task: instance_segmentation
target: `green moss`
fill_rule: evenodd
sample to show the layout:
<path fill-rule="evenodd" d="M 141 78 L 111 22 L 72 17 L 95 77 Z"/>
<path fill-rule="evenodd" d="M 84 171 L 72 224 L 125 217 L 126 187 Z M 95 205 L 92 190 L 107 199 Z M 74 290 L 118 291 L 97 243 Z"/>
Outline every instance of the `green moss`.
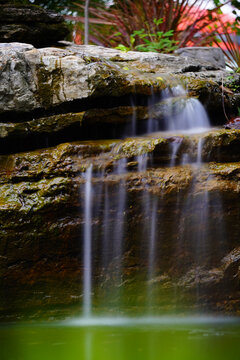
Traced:
<path fill-rule="evenodd" d="M 114 147 L 113 152 L 115 154 L 116 158 L 137 156 L 154 152 L 154 150 L 159 150 L 159 146 L 168 144 L 168 143 L 167 139 L 161 138 L 156 139 L 140 138 L 132 138 L 134 139 L 129 138 Z"/>
<path fill-rule="evenodd" d="M 38 119 L 28 122 L 29 131 L 33 133 L 50 133 L 60 131 L 65 128 L 66 128 L 75 124 L 79 124 L 81 127 L 84 114 L 84 112 L 79 112 L 81 113 L 71 113 L 56 115 L 48 117 Z"/>
<path fill-rule="evenodd" d="M 209 167 L 214 173 L 222 175 L 226 175 L 240 173 L 240 162 L 228 163 L 219 163 L 213 162 L 209 164 Z"/>
<path fill-rule="evenodd" d="M 224 129 L 213 132 L 211 132 L 206 136 L 204 138 L 205 143 L 210 147 L 216 147 L 214 146 L 222 147 L 220 146 L 224 147 L 229 146 L 235 142 L 240 142 L 240 130 L 233 129 L 225 130 L 227 129 Z"/>
<path fill-rule="evenodd" d="M 211 80 L 207 79 L 208 80 L 204 79 L 195 78 L 184 76 L 180 76 L 181 81 L 184 83 L 186 88 L 188 89 L 190 96 L 206 96 L 210 93 L 214 91 L 216 92 L 220 92 L 220 89 L 218 84 Z"/>
<path fill-rule="evenodd" d="M 224 87 L 228 88 L 235 93 L 239 93 L 240 91 L 240 76 L 232 73 L 226 78 L 225 79 L 224 83 Z"/>
<path fill-rule="evenodd" d="M 119 140 L 98 140 L 96 141 L 78 141 L 70 143 L 64 143 L 52 148 L 38 150 L 10 155 L 4 155 L 0 156 L 0 184 L 11 182 L 17 183 L 23 181 L 33 181 L 55 177 L 64 176 L 69 178 L 73 177 L 81 171 L 81 162 L 83 158 L 93 157 L 99 154 L 103 154 L 107 152 L 110 152 Z"/>
<path fill-rule="evenodd" d="M 42 134 L 49 133 L 49 134 L 60 131 L 73 125 L 77 125 L 81 126 L 84 114 L 84 112 L 79 113 L 72 113 L 56 115 L 32 120 L 27 122 L 17 123 L 12 123 L 8 124 L 4 123 L 0 124 L 0 137 L 3 138 L 18 137 L 27 136 L 30 134 L 34 135 L 38 134 Z"/>
<path fill-rule="evenodd" d="M 7 209 L 9 212 L 20 211 L 19 216 L 21 216 L 21 213 L 27 213 L 30 211 L 38 211 L 48 206 L 52 206 L 59 202 L 64 202 L 68 199 L 69 195 L 69 187 L 71 180 L 67 178 L 57 177 L 53 179 L 44 179 L 37 182 L 23 182 L 16 184 L 4 184 L 0 186 L 0 214 L 3 210 L 6 214 Z"/>

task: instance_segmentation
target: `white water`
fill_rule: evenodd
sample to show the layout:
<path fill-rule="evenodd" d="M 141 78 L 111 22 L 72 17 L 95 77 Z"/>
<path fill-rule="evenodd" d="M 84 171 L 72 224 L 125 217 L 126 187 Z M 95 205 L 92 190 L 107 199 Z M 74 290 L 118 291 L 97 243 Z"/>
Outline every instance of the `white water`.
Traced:
<path fill-rule="evenodd" d="M 175 107 L 179 107 L 179 110 L 175 110 L 176 113 L 173 113 L 166 117 L 165 122 L 165 129 L 171 131 L 186 130 L 197 131 L 197 129 L 205 129 L 205 130 L 210 128 L 210 122 L 206 111 L 200 101 L 194 98 L 184 98 L 181 100 L 179 100 L 179 105 L 175 103 Z"/>
<path fill-rule="evenodd" d="M 92 280 L 92 253 L 91 255 L 92 247 L 92 163 L 86 171 L 85 193 L 84 216 L 85 214 L 84 229 L 84 256 L 83 263 L 84 267 L 83 280 L 83 316 L 88 318 L 91 314 L 92 303 L 91 302 Z"/>
<path fill-rule="evenodd" d="M 147 129 L 147 133 L 157 132 L 161 128 L 164 121 L 164 131 L 177 131 L 181 130 L 199 132 L 210 128 L 210 122 L 207 113 L 203 106 L 198 99 L 189 97 L 187 93 L 181 85 L 179 85 L 169 90 L 168 88 L 162 91 L 162 100 L 156 105 L 154 105 L 156 101 L 153 93 L 152 99 L 149 103 L 149 111 L 154 108 L 157 109 L 159 104 L 160 109 L 162 108 L 165 114 L 163 122 L 162 119 L 156 119 L 151 116 L 149 117 Z"/>

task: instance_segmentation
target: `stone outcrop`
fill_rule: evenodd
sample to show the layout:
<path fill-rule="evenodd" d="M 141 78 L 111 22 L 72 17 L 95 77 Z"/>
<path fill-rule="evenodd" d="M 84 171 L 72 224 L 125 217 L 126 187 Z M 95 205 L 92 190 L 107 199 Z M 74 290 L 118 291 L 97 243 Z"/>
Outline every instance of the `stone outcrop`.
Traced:
<path fill-rule="evenodd" d="M 33 5 L 22 5 L 10 0 L 0 4 L 0 42 L 26 42 L 37 47 L 56 45 L 58 40 L 62 40 L 70 33 L 64 21 L 63 16 Z"/>
<path fill-rule="evenodd" d="M 214 65 L 213 66 L 225 68 L 225 62 L 224 55 L 221 49 L 220 48 L 206 47 L 188 47 L 184 48 L 181 48 L 177 50 L 176 51 L 177 54 L 194 59 L 200 59 L 210 63 Z"/>
<path fill-rule="evenodd" d="M 153 197 L 165 204 L 159 207 L 158 227 L 162 229 L 159 233 L 157 253 L 161 254 L 155 276 L 152 280 L 156 290 L 162 292 L 157 297 L 160 307 L 163 294 L 167 297 L 178 288 L 182 304 L 194 296 L 197 286 L 202 306 L 228 312 L 236 312 L 239 305 L 238 283 L 239 279 L 238 264 L 239 231 L 236 217 L 239 212 L 240 170 L 240 162 L 230 162 L 236 159 L 230 142 L 240 141 L 239 130 L 221 130 L 202 134 L 207 151 L 211 147 L 219 147 L 211 161 L 200 168 L 195 168 L 188 164 L 183 166 L 165 167 L 171 162 L 171 137 L 144 137 L 135 139 L 87 141 L 61 144 L 55 147 L 23 153 L 0 156 L 0 215 L 1 241 L 0 250 L 1 286 L 4 294 L 1 298 L 0 308 L 2 312 L 17 313 L 17 309 L 42 307 L 79 304 L 79 286 L 82 274 L 82 246 L 81 237 L 84 221 L 83 215 L 85 172 L 89 165 L 93 165 L 93 184 L 96 206 L 103 207 L 106 187 L 110 193 L 109 206 L 114 217 L 114 203 L 119 200 L 119 184 L 125 184 L 128 201 L 124 213 L 129 227 L 125 240 L 125 276 L 130 277 L 129 283 L 130 291 L 139 273 L 146 271 L 146 258 L 137 256 L 136 252 L 140 242 L 146 249 L 147 243 L 142 239 L 141 224 L 151 215 L 145 214 L 143 204 Z M 208 225 L 207 246 L 204 241 L 198 250 L 199 254 L 197 264 L 194 255 L 192 235 L 198 233 L 199 206 L 206 206 L 206 193 L 208 201 Z M 94 258 L 94 275 L 101 283 L 101 251 L 96 247 Z M 198 139 L 183 138 L 187 153 L 196 153 Z M 101 235 L 103 218 L 95 217 L 93 221 L 93 231 Z M 215 216 L 220 216 L 224 224 L 224 236 L 221 229 L 216 235 Z M 148 169 L 138 171 L 141 157 L 149 155 Z M 127 172 L 117 174 L 116 169 L 120 160 L 125 159 Z M 225 147 L 229 147 L 227 163 L 219 162 L 218 153 L 225 152 Z M 183 221 L 189 221 L 189 233 L 181 235 Z M 184 242 L 180 247 L 181 240 L 184 235 Z M 175 223 L 175 231 L 171 228 Z M 109 278 L 104 286 L 108 286 Z M 112 272 L 109 267 L 109 277 Z"/>
<path fill-rule="evenodd" d="M 60 307 L 79 304 L 82 293 L 82 241 L 84 229 L 85 172 L 92 164 L 94 201 L 92 222 L 93 234 L 93 276 L 100 289 L 95 289 L 97 299 L 101 297 L 105 288 L 114 283 L 114 273 L 116 258 L 106 266 L 100 262 L 103 256 L 104 208 L 109 208 L 109 234 L 116 232 L 118 214 L 116 208 L 122 197 L 121 189 L 125 194 L 125 209 L 120 212 L 126 220 L 124 251 L 121 255 L 124 266 L 123 282 L 142 302 L 143 296 L 136 287 L 137 278 L 145 289 L 149 283 L 154 284 L 158 308 L 178 294 L 180 305 L 187 308 L 196 306 L 196 289 L 201 307 L 227 312 L 239 312 L 239 269 L 240 157 L 240 129 L 216 129 L 196 135 L 158 133 L 121 140 L 125 128 L 135 119 L 138 124 L 146 124 L 147 119 L 164 118 L 167 113 L 178 108 L 186 99 L 186 95 L 175 95 L 176 107 L 170 106 L 162 97 L 180 84 L 215 114 L 211 123 L 220 125 L 224 120 L 217 117 L 222 111 L 222 74 L 225 88 L 233 88 L 224 95 L 226 110 L 235 112 L 240 98 L 238 93 L 239 75 L 230 76 L 225 71 L 205 61 L 194 61 L 186 57 L 153 53 L 123 52 L 94 46 L 77 46 L 64 42 L 61 48 L 47 48 L 37 49 L 27 43 L 0 44 L 0 118 L 0 203 L 0 282 L 2 293 L 0 300 L 0 314 L 20 314 L 23 308 L 36 310 L 40 307 Z M 146 279 L 148 260 L 146 256 L 138 256 L 148 252 L 148 239 L 142 225 L 148 228 L 151 223 L 152 208 L 146 206 L 157 200 L 156 223 L 158 231 L 156 242 L 156 270 L 151 279 Z M 203 224 L 207 228 L 202 239 L 197 238 Z M 198 164 L 200 147 L 202 165 Z"/>
<path fill-rule="evenodd" d="M 202 71 L 187 71 L 187 67 L 193 66 L 194 61 L 188 58 L 152 53 L 148 54 L 133 52 L 123 53 L 118 50 L 101 48 L 96 46 L 68 46 L 64 49 L 55 48 L 35 49 L 30 45 L 20 44 L 0 44 L 1 58 L 2 80 L 1 87 L 5 86 L 8 90 L 8 97 L 2 92 L 0 107 L 1 114 L 8 111 L 23 112 L 30 112 L 41 108 L 48 109 L 66 102 L 94 97 L 109 96 L 114 96 L 118 97 L 122 95 L 135 94 L 150 95 L 152 90 L 157 92 L 166 87 L 179 83 L 179 79 L 183 79 L 187 82 L 189 89 L 197 95 L 204 86 L 208 87 L 212 86 L 219 87 L 222 71 L 217 69 L 209 70 L 207 64 L 199 62 Z"/>
<path fill-rule="evenodd" d="M 0 43 L 0 62 L 1 72 L 0 95 L 0 112 L 1 116 L 0 131 L 0 153 L 9 153 L 13 142 L 19 145 L 11 151 L 27 150 L 24 144 L 29 144 L 29 148 L 44 147 L 46 142 L 54 145 L 60 142 L 85 139 L 89 132 L 93 133 L 94 126 L 98 137 L 115 137 L 115 134 L 123 134 L 125 124 L 131 122 L 134 115 L 138 124 L 150 117 L 163 118 L 169 111 L 174 112 L 182 101 L 181 97 L 175 99 L 176 106 L 165 101 L 161 101 L 162 91 L 166 92 L 180 84 L 187 89 L 190 95 L 198 98 L 209 111 L 212 116 L 212 123 L 219 125 L 225 122 L 222 109 L 222 94 L 221 83 L 223 74 L 225 87 L 230 87 L 233 83 L 235 91 L 224 93 L 225 108 L 228 114 L 232 114 L 240 103 L 240 98 L 238 91 L 239 75 L 235 75 L 229 80 L 229 74 L 206 62 L 199 60 L 197 69 L 195 61 L 186 57 L 153 53 L 130 52 L 126 53 L 113 49 L 107 49 L 97 46 L 77 46 L 70 43 L 64 42 L 65 48 L 48 48 L 36 49 L 32 45 L 19 43 Z M 157 104 L 149 106 L 152 102 Z M 133 109 L 133 103 L 137 109 Z"/>

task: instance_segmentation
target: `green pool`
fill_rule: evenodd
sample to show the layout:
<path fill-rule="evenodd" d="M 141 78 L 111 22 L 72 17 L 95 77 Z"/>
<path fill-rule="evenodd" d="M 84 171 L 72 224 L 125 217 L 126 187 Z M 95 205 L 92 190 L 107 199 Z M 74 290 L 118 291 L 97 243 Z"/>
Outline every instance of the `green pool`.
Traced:
<path fill-rule="evenodd" d="M 163 317 L 141 318 L 110 318 L 76 319 L 59 322 L 15 324 L 0 325 L 0 338 L 1 360 L 87 360 L 153 360 L 157 359 L 168 360 L 240 360 L 240 321 L 235 318 L 219 318 L 203 316 L 205 317 Z"/>

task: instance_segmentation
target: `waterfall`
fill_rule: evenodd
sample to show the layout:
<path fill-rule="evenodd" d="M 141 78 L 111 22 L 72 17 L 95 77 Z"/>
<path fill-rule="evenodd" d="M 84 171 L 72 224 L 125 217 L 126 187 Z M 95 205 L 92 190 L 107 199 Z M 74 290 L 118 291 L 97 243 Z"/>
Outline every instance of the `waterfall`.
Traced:
<path fill-rule="evenodd" d="M 168 88 L 162 91 L 161 99 L 158 102 L 158 97 L 153 93 L 148 103 L 149 113 L 149 118 L 147 126 L 147 133 L 157 132 L 161 129 L 167 131 L 178 131 L 201 132 L 209 128 L 210 128 L 210 122 L 205 109 L 198 99 L 190 97 L 181 85 L 179 85 L 170 89 Z"/>
<path fill-rule="evenodd" d="M 124 215 L 126 203 L 126 191 L 124 177 L 120 182 L 117 197 L 117 201 L 116 205 L 115 214 L 113 234 L 113 239 L 114 243 L 113 248 L 113 256 L 116 260 L 115 262 L 116 268 L 117 280 L 120 284 L 121 278 L 121 271 L 123 248 L 124 223 Z M 120 159 L 117 166 L 116 173 L 120 175 L 124 174 L 126 170 L 126 163 L 127 163 L 126 159 Z"/>
<path fill-rule="evenodd" d="M 92 284 L 92 165 L 90 165 L 86 171 L 85 193 L 84 214 L 84 255 L 83 264 L 84 268 L 83 277 L 83 315 L 88 318 L 91 314 L 92 308 L 91 298 Z"/>
<path fill-rule="evenodd" d="M 104 211 L 102 224 L 103 227 L 102 232 L 103 230 L 103 235 L 102 254 L 102 265 L 104 269 L 106 269 L 108 265 L 109 261 L 110 239 L 110 228 L 109 224 L 110 218 L 109 211 L 110 213 L 109 198 L 109 191 L 108 186 L 109 185 L 105 184 L 104 195 Z"/>
<path fill-rule="evenodd" d="M 200 132 L 210 128 L 210 122 L 206 111 L 203 106 L 198 99 L 192 98 L 188 98 L 186 92 L 181 87 L 177 87 L 179 88 L 173 92 L 174 96 L 169 98 L 170 108 L 170 115 L 165 116 L 165 129 L 169 131 L 187 130 L 194 132 Z M 178 96 L 181 95 L 181 97 Z"/>
<path fill-rule="evenodd" d="M 210 178 L 205 180 L 205 187 L 201 188 L 202 174 L 205 168 L 202 163 L 202 152 L 204 144 L 202 135 L 195 135 L 210 127 L 209 119 L 204 108 L 197 99 L 187 97 L 185 90 L 180 85 L 174 88 L 164 90 L 160 101 L 167 101 L 169 112 L 164 120 L 167 143 L 164 153 L 164 167 L 171 171 L 171 176 L 165 181 L 164 172 L 154 173 L 162 156 L 145 153 L 146 143 L 140 144 L 136 152 L 142 155 L 131 155 L 131 149 L 127 149 L 130 155 L 118 152 L 112 154 L 112 162 L 110 168 L 97 175 L 93 186 L 92 179 L 92 164 L 87 168 L 85 176 L 84 197 L 84 239 L 83 314 L 86 318 L 92 316 L 92 304 L 99 300 L 105 310 L 111 313 L 114 309 L 118 312 L 124 311 L 124 302 L 131 302 L 126 294 L 126 286 L 131 283 L 131 274 L 136 266 L 145 275 L 140 278 L 144 281 L 143 289 L 139 295 L 133 293 L 146 308 L 147 312 L 151 314 L 153 310 L 157 306 L 156 291 L 159 296 L 158 282 L 165 281 L 172 282 L 164 272 L 164 266 L 170 261 L 164 252 L 168 245 L 172 247 L 173 237 L 175 242 L 176 258 L 169 267 L 172 272 L 178 265 L 181 269 L 181 252 L 188 243 L 189 262 L 194 270 L 195 281 L 198 285 L 201 275 L 198 269 L 204 265 L 206 255 L 210 246 L 208 242 L 215 225 L 209 223 L 212 213 L 209 191 Z M 185 166 L 192 169 L 192 177 L 189 187 L 183 191 L 179 190 L 177 194 L 171 195 L 171 189 L 164 194 L 164 186 L 168 187 L 168 182 L 176 183 L 179 169 Z M 133 112 L 131 123 L 128 127 L 129 135 L 136 135 L 137 119 L 135 108 L 136 102 L 132 100 Z M 159 119 L 151 117 L 147 125 L 147 133 L 158 130 Z M 93 277 L 92 272 L 93 263 L 100 268 L 93 268 L 96 275 L 97 290 L 93 289 Z M 129 253 L 134 258 L 133 263 L 126 271 L 127 257 Z M 157 100 L 153 93 L 148 105 L 154 107 Z M 174 290 L 177 294 L 180 288 L 178 280 L 174 280 Z M 200 298 L 200 287 L 196 285 L 196 297 L 198 302 Z M 128 192 L 128 181 L 133 181 L 132 191 Z M 159 133 L 154 133 L 152 139 L 157 139 Z M 136 239 L 141 239 L 141 245 L 135 243 Z M 221 199 L 218 198 L 218 207 L 221 207 Z M 158 190 L 158 185 L 162 186 L 163 192 Z M 136 246 L 140 246 L 142 250 L 136 251 Z M 173 133 L 169 135 L 169 131 L 175 131 L 177 136 Z M 173 204 L 173 196 L 178 200 Z M 97 254 L 92 255 L 93 247 Z M 132 218 L 136 219 L 137 223 L 132 222 Z M 91 232 L 94 223 L 94 234 Z M 183 138 L 187 132 L 187 140 Z M 147 267 L 141 270 L 142 265 Z M 145 138 L 151 138 L 151 134 Z M 167 203 L 163 196 L 167 197 Z M 189 140 L 192 147 L 188 145 Z M 130 142 L 135 151 L 134 145 Z"/>

